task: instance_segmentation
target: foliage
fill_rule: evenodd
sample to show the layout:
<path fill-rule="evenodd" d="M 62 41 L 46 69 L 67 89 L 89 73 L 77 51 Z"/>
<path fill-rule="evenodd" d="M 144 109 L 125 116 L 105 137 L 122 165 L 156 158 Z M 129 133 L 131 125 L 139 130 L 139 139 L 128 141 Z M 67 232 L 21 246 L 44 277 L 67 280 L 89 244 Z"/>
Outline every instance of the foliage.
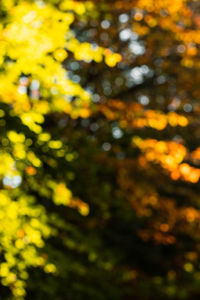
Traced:
<path fill-rule="evenodd" d="M 1 12 L 2 16 L 0 37 L 1 41 L 0 59 L 1 65 L 0 84 L 1 106 L 1 163 L 0 172 L 2 184 L 1 191 L 1 248 L 2 262 L 0 266 L 0 273 L 3 285 L 10 287 L 15 298 L 20 300 L 25 294 L 25 281 L 28 277 L 27 267 L 42 267 L 46 273 L 56 273 L 56 266 L 48 261 L 48 256 L 39 250 L 44 246 L 44 239 L 58 233 L 55 228 L 57 217 L 52 213 L 47 213 L 47 198 L 50 204 L 63 205 L 77 209 L 83 216 L 89 214 L 89 206 L 81 200 L 74 198 L 66 185 L 66 177 L 59 175 L 58 164 L 67 169 L 67 163 L 74 159 L 75 154 L 70 151 L 68 143 L 60 138 L 47 124 L 47 116 L 59 114 L 69 114 L 74 120 L 78 117 L 87 117 L 89 113 L 90 94 L 84 90 L 70 79 L 66 71 L 61 64 L 68 57 L 68 50 L 77 59 L 93 60 L 98 62 L 102 60 L 104 53 L 104 49 L 100 47 L 94 47 L 87 43 L 80 43 L 75 37 L 70 27 L 75 14 L 83 14 L 87 8 L 92 11 L 93 5 L 89 3 L 84 4 L 71 1 L 61 1 L 58 8 L 52 3 L 25 1 L 1 1 Z M 105 58 L 114 65 L 119 58 L 117 54 L 109 53 Z"/>
<path fill-rule="evenodd" d="M 200 275 L 199 262 L 200 217 L 199 206 L 200 151 L 199 144 L 199 30 L 198 1 L 152 1 L 148 0 L 114 1 L 84 1 L 58 0 L 44 1 L 2 0 L 0 4 L 0 71 L 0 178 L 1 182 L 0 199 L 0 262 L 1 294 L 4 299 L 79 299 L 198 299 Z"/>

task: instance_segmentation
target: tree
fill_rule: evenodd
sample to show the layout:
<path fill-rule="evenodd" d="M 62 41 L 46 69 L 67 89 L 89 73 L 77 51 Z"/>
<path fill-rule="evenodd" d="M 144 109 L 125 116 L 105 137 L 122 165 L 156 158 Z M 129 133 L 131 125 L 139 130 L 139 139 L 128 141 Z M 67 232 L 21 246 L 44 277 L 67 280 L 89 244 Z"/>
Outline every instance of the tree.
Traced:
<path fill-rule="evenodd" d="M 1 50 L 0 54 L 1 70 L 0 87 L 1 165 L 0 230 L 1 260 L 0 269 L 2 298 L 7 299 L 66 299 L 199 299 L 199 208 L 198 197 L 200 172 L 199 168 L 198 127 L 199 65 L 198 61 L 199 35 L 199 17 L 196 11 L 199 2 L 191 1 L 118 1 L 82 2 L 61 0 L 57 1 L 1 1 Z"/>
<path fill-rule="evenodd" d="M 87 43 L 80 43 L 75 37 L 70 27 L 75 15 L 83 15 L 87 9 L 90 13 L 94 9 L 92 3 L 84 4 L 73 1 L 61 1 L 57 7 L 53 2 L 11 1 L 1 1 L 1 8 L 1 77 L 0 81 L 1 109 L 1 183 L 1 248 L 2 262 L 0 268 L 0 275 L 2 279 L 2 284 L 10 287 L 15 299 L 22 299 L 25 294 L 25 282 L 28 277 L 27 268 L 32 267 L 42 268 L 47 273 L 56 273 L 56 265 L 49 261 L 48 256 L 42 248 L 46 239 L 59 234 L 59 226 L 64 226 L 59 218 L 53 205 L 62 205 L 77 209 L 83 217 L 89 213 L 89 205 L 77 198 L 73 198 L 71 191 L 66 187 L 66 178 L 72 176 L 71 172 L 66 172 L 69 162 L 73 160 L 75 155 L 70 148 L 70 142 L 60 136 L 59 131 L 62 126 L 62 117 L 67 115 L 74 119 L 89 116 L 90 94 L 70 79 L 62 64 L 68 55 L 68 50 L 76 59 L 93 60 L 97 62 L 101 61 L 104 54 L 104 49 L 100 47 L 94 47 Z M 117 62 L 120 55 L 109 53 L 108 57 Z M 59 124 L 56 128 L 52 128 L 51 119 Z M 64 168 L 64 175 L 60 171 L 59 167 Z"/>

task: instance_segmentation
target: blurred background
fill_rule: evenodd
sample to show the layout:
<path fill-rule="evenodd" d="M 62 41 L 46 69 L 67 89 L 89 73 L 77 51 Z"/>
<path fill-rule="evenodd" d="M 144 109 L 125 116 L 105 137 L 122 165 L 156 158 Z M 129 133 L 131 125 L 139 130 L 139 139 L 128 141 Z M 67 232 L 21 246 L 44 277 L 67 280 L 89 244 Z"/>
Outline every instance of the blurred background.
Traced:
<path fill-rule="evenodd" d="M 43 1 L 1 0 L 0 5 L 0 258 L 0 300 L 39 300 L 45 297 L 49 300 L 104 300 L 155 300 L 200 299 L 200 187 L 199 183 L 200 173 L 200 118 L 200 61 L 200 2 L 193 0 L 129 0 L 89 1 L 57 0 Z"/>

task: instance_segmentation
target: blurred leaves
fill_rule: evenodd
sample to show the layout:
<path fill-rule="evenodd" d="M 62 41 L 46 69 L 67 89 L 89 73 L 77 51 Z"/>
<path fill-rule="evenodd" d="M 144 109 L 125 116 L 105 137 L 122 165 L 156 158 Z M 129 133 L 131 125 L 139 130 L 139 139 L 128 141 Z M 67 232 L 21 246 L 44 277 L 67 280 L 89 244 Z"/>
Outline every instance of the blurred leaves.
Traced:
<path fill-rule="evenodd" d="M 200 266 L 198 262 L 200 254 L 200 231 L 199 180 L 200 176 L 199 119 L 199 79 L 199 29 L 199 2 L 194 0 L 160 1 L 133 0 L 127 1 L 91 1 L 57 0 L 45 1 L 1 0 L 0 7 L 0 206 L 0 271 L 2 299 L 71 299 L 154 299 L 199 299 Z"/>

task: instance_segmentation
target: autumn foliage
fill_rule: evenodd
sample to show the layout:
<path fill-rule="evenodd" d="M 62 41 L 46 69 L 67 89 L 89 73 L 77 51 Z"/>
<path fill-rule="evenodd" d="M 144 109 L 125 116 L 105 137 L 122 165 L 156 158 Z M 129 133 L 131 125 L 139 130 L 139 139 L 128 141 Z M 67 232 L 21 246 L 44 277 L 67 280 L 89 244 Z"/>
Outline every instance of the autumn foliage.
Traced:
<path fill-rule="evenodd" d="M 200 71 L 199 53 L 200 45 L 200 25 L 199 2 L 194 0 L 134 0 L 86 1 L 64 0 L 34 1 L 24 0 L 1 0 L 0 5 L 0 281 L 0 298 L 4 300 L 77 299 L 117 300 L 200 299 L 200 204 L 199 200 L 200 158 L 199 131 Z"/>

